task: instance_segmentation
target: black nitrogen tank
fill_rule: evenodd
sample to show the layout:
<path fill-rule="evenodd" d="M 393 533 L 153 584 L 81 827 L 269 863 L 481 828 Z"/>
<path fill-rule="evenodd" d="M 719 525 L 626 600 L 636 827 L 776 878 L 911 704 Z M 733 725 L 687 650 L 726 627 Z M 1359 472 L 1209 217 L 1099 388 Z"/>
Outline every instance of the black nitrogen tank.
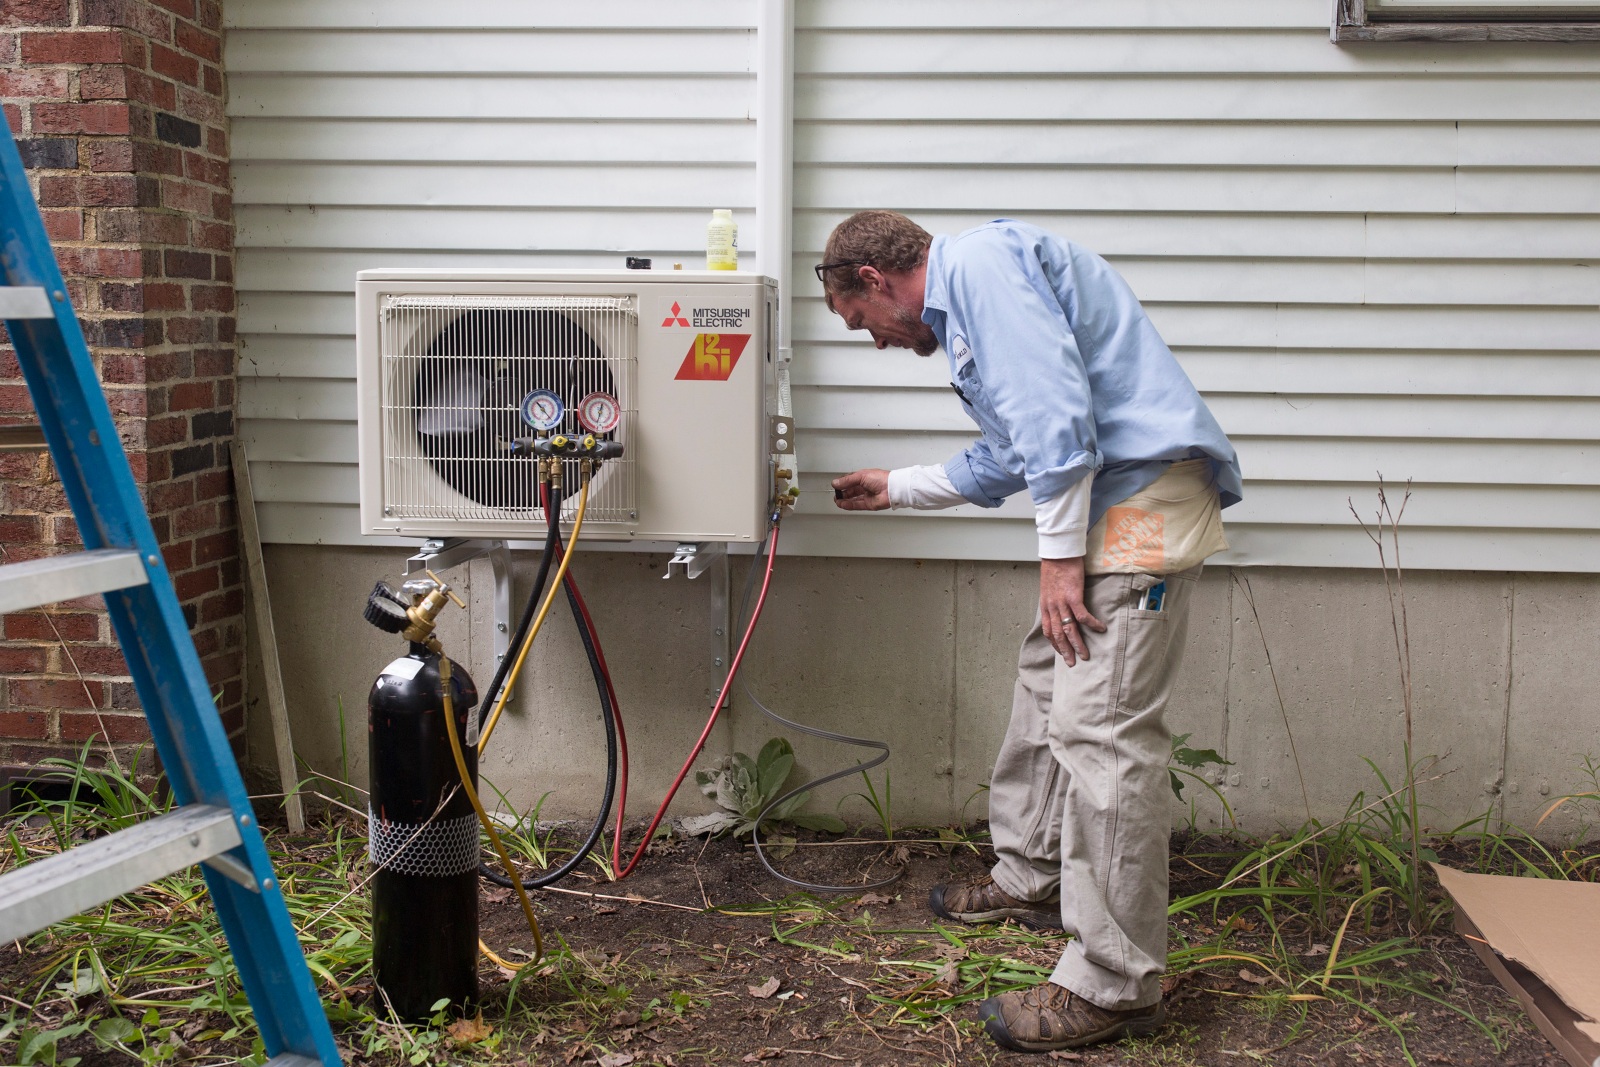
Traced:
<path fill-rule="evenodd" d="M 376 680 L 369 695 L 370 852 L 377 869 L 372 882 L 374 980 L 400 1018 L 425 1021 L 438 1001 L 447 999 L 454 1010 L 466 1012 L 477 1006 L 479 824 L 458 775 L 446 729 L 456 730 L 476 789 L 477 747 L 466 742 L 467 727 L 479 694 L 467 672 L 452 660 L 450 670 L 455 723 L 446 725 L 439 674 L 440 655 L 414 642 L 408 655 L 390 663 Z"/>

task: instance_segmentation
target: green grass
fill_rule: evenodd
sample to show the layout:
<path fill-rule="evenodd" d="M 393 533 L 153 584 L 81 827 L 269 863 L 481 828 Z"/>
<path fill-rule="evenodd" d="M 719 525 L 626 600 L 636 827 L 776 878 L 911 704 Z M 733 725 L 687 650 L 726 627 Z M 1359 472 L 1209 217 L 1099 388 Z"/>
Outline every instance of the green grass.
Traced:
<path fill-rule="evenodd" d="M 1292 1035 L 1314 1027 L 1318 1011 L 1332 1008 L 1363 1016 L 1392 1035 L 1408 1057 L 1415 1024 L 1398 1005 L 1426 1004 L 1459 1016 L 1496 1050 L 1503 1047 L 1508 1024 L 1477 1013 L 1417 935 L 1441 927 L 1449 906 L 1434 884 L 1414 885 L 1409 850 L 1450 850 L 1453 861 L 1472 869 L 1546 877 L 1595 879 L 1600 867 L 1593 849 L 1547 844 L 1516 828 L 1493 829 L 1487 817 L 1442 833 L 1416 826 L 1409 804 L 1374 765 L 1376 789 L 1353 799 L 1343 819 L 1259 838 L 1232 831 L 1192 839 L 1182 861 L 1204 872 L 1202 887 L 1172 899 L 1169 977 L 1273 1018 L 1288 1018 Z M 151 1063 L 193 1058 L 261 1063 L 264 1056 L 201 877 L 193 870 L 169 877 L 27 939 L 27 975 L 0 994 L 0 1062 L 71 1066 L 62 1042 L 88 1042 Z M 391 1018 L 370 994 L 371 959 L 365 827 L 329 804 L 303 838 L 269 830 L 267 840 L 302 947 L 343 1047 L 354 1056 L 387 1063 L 494 1062 L 545 1032 L 607 1050 L 612 1017 L 627 1002 L 650 1018 L 680 1019 L 717 994 L 706 978 L 655 972 L 646 954 L 630 950 L 605 957 L 552 938 L 548 959 L 510 979 L 486 1008 L 492 1027 L 463 1047 L 442 1015 L 420 1026 Z M 978 1000 L 1045 980 L 1059 952 L 1060 939 L 1011 927 L 887 926 L 874 919 L 871 906 L 797 895 L 716 908 L 723 915 L 763 919 L 770 938 L 825 969 L 846 968 L 861 1017 L 876 1028 L 975 1034 L 972 1007 Z M 58 765 L 63 777 L 96 801 L 35 802 L 0 831 L 0 868 L 34 859 L 165 810 L 168 802 L 129 771 L 87 768 L 81 760 Z M 562 851 L 534 809 L 511 829 L 520 859 L 545 866 Z M 985 847 L 981 836 L 957 827 L 902 835 L 907 845 L 950 854 Z M 1151 1043 L 1135 1062 L 1165 1062 L 1182 1051 L 1171 1034 Z M 762 959 L 753 936 L 721 952 Z M 647 983 L 657 992 L 646 1006 L 633 993 Z M 1252 976 L 1242 991 L 1231 979 L 1242 970 Z M 1409 776 L 1424 781 L 1432 770 L 1424 763 Z M 1568 804 L 1597 803 L 1576 793 Z M 1411 897 L 1426 903 L 1413 915 Z"/>

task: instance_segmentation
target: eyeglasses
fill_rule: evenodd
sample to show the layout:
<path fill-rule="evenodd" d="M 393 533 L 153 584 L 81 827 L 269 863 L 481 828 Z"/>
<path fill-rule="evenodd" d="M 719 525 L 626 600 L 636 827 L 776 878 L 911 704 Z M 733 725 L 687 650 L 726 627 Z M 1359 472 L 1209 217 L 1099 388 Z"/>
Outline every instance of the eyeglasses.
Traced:
<path fill-rule="evenodd" d="M 865 260 L 848 260 L 826 263 L 818 263 L 814 268 L 817 279 L 826 285 L 824 274 L 827 271 L 845 267 L 857 267 L 871 265 L 871 261 Z"/>

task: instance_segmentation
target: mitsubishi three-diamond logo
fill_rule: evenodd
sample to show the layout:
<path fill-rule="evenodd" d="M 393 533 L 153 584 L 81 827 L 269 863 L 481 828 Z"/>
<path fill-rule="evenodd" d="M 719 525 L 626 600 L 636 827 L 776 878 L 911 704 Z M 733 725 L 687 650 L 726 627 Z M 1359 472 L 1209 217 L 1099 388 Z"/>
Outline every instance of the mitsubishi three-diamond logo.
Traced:
<path fill-rule="evenodd" d="M 679 303 L 675 301 L 671 307 L 669 315 L 664 319 L 661 325 L 664 327 L 678 326 L 689 327 L 691 324 L 687 318 L 683 317 L 682 313 L 682 309 Z"/>

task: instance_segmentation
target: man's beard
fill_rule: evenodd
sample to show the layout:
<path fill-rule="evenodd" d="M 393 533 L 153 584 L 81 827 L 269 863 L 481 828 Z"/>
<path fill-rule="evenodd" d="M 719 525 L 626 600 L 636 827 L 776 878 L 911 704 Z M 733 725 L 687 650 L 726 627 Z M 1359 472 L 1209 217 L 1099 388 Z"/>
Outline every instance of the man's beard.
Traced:
<path fill-rule="evenodd" d="M 899 305 L 892 305 L 885 301 L 884 305 L 889 307 L 896 321 L 912 338 L 911 348 L 917 355 L 925 357 L 930 356 L 937 350 L 938 344 L 937 334 L 921 319 L 919 314 Z"/>

